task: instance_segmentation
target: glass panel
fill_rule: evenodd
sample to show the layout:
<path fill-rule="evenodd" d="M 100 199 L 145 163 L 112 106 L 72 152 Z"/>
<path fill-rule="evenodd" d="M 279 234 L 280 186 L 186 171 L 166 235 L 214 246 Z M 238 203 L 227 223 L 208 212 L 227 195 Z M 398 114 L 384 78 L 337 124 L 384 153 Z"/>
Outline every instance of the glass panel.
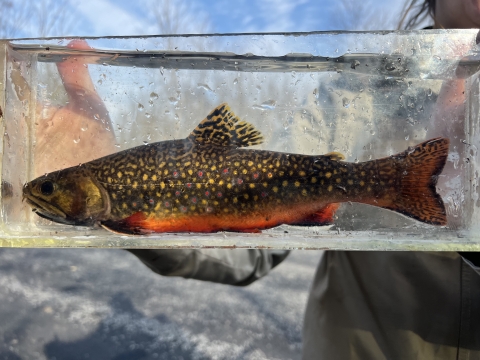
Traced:
<path fill-rule="evenodd" d="M 85 40 L 49 39 L 12 40 L 1 44 L 6 50 L 3 119 L 1 246 L 171 247 L 186 246 L 360 249 L 404 249 L 427 250 L 480 249 L 478 183 L 479 58 L 475 30 L 434 30 L 405 32 L 218 35 L 133 38 L 98 38 Z M 59 173 L 54 171 L 76 167 Z"/>

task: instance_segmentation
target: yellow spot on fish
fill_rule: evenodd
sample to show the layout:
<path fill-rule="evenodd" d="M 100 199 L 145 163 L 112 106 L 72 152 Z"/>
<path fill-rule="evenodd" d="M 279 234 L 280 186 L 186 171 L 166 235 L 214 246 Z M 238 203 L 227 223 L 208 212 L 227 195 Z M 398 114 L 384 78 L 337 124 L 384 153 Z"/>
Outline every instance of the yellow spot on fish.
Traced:
<path fill-rule="evenodd" d="M 214 164 L 211 168 L 211 171 L 215 171 L 216 170 L 216 166 Z"/>
<path fill-rule="evenodd" d="M 240 167 L 240 162 L 236 161 L 238 162 L 234 162 L 234 165 L 238 167 L 239 165 Z"/>
<path fill-rule="evenodd" d="M 196 183 L 196 187 L 197 189 L 201 189 L 202 184 L 200 183 Z"/>
<path fill-rule="evenodd" d="M 364 186 L 365 185 L 364 181 L 360 181 L 359 185 L 360 183 L 360 186 Z"/>
<path fill-rule="evenodd" d="M 337 171 L 335 170 L 333 170 L 333 174 L 337 174 Z"/>
<path fill-rule="evenodd" d="M 341 178 L 337 178 L 336 181 L 338 183 L 342 182 L 341 181 Z"/>
<path fill-rule="evenodd" d="M 247 169 L 243 169 L 242 172 L 243 174 L 247 174 L 248 173 Z"/>
<path fill-rule="evenodd" d="M 361 176 L 365 176 L 365 171 L 361 171 L 360 175 L 361 173 Z"/>
<path fill-rule="evenodd" d="M 301 193 L 302 193 L 303 196 L 306 196 L 307 194 L 307 190 L 306 189 L 302 189 Z"/>
<path fill-rule="evenodd" d="M 214 201 L 213 203 L 216 207 L 217 205 L 218 207 L 219 203 L 218 201 Z"/>
<path fill-rule="evenodd" d="M 233 203 L 237 203 L 238 201 L 238 199 L 239 198 L 235 197 L 232 199 Z"/>
<path fill-rule="evenodd" d="M 162 182 L 160 184 L 161 189 L 164 189 L 166 185 L 164 184 L 166 183 Z"/>
<path fill-rule="evenodd" d="M 252 161 L 248 161 L 247 165 L 250 167 L 253 166 L 253 162 Z"/>
<path fill-rule="evenodd" d="M 112 178 L 110 177 L 108 177 L 107 180 L 108 183 L 112 183 Z"/>
<path fill-rule="evenodd" d="M 266 182 L 265 181 L 262 185 L 265 187 L 268 187 L 268 183 Z"/>
<path fill-rule="evenodd" d="M 300 182 L 299 181 L 295 181 L 294 185 L 296 186 L 294 187 L 299 187 L 300 186 Z"/>
<path fill-rule="evenodd" d="M 191 162 L 189 161 L 187 162 L 186 163 L 185 161 L 184 166 L 187 167 L 191 165 Z"/>
<path fill-rule="evenodd" d="M 244 197 L 247 201 L 249 199 L 249 195 L 248 194 L 244 194 Z"/>
<path fill-rule="evenodd" d="M 329 185 L 327 189 L 330 193 L 331 192 L 333 188 L 332 185 Z"/>
<path fill-rule="evenodd" d="M 255 188 L 255 184 L 251 183 L 250 182 L 249 186 L 252 190 L 253 189 Z"/>
<path fill-rule="evenodd" d="M 210 179 L 209 178 L 208 183 L 213 184 L 214 184 L 215 180 L 214 182 L 214 179 Z"/>
<path fill-rule="evenodd" d="M 193 170 L 191 169 L 189 169 L 188 172 L 189 175 L 192 175 L 193 174 Z"/>
<path fill-rule="evenodd" d="M 318 180 L 314 177 L 311 178 L 311 183 L 316 183 L 317 181 Z"/>
<path fill-rule="evenodd" d="M 162 203 L 158 202 L 154 209 L 156 211 L 158 211 L 160 208 L 161 204 Z"/>
<path fill-rule="evenodd" d="M 372 190 L 370 186 L 368 188 L 367 186 L 367 191 L 370 192 Z"/>
<path fill-rule="evenodd" d="M 222 181 L 221 179 L 218 184 L 220 185 L 218 186 L 222 186 L 224 183 L 223 179 Z"/>
<path fill-rule="evenodd" d="M 229 212 L 229 209 L 228 208 L 224 208 L 224 212 Z"/>
<path fill-rule="evenodd" d="M 259 162 L 257 165 L 257 166 L 259 169 L 263 167 L 262 166 Z"/>
<path fill-rule="evenodd" d="M 167 175 L 168 174 L 168 170 L 164 170 L 164 175 Z"/>
<path fill-rule="evenodd" d="M 232 184 L 230 183 L 228 183 L 227 186 L 228 189 L 231 189 L 232 188 Z"/>
<path fill-rule="evenodd" d="M 278 191 L 278 187 L 275 186 L 272 188 L 273 192 L 277 193 Z"/>
<path fill-rule="evenodd" d="M 282 182 L 282 186 L 285 187 L 288 185 L 288 180 L 287 182 L 286 180 Z"/>
<path fill-rule="evenodd" d="M 123 176 L 122 172 L 119 171 L 117 174 L 118 178 L 121 178 Z"/>
<path fill-rule="evenodd" d="M 353 185 L 353 181 L 354 180 L 350 179 L 347 181 L 348 185 Z"/>
<path fill-rule="evenodd" d="M 154 173 L 154 175 L 152 175 L 151 179 L 154 181 L 158 180 L 157 179 L 157 177 Z"/>
<path fill-rule="evenodd" d="M 114 193 L 111 194 L 113 199 L 117 199 L 117 195 Z"/>
<path fill-rule="evenodd" d="M 333 175 L 329 172 L 327 172 L 325 175 L 326 178 L 329 178 Z"/>
<path fill-rule="evenodd" d="M 138 182 L 136 181 L 134 181 L 132 187 L 134 189 L 136 189 L 138 186 Z"/>
<path fill-rule="evenodd" d="M 299 174 L 299 176 L 303 177 L 304 176 L 307 174 L 303 171 L 300 171 Z"/>
<path fill-rule="evenodd" d="M 126 203 L 122 203 L 122 209 L 127 209 L 128 207 Z"/>
<path fill-rule="evenodd" d="M 253 199 L 254 197 L 254 201 L 257 201 L 258 199 L 258 195 L 254 195 Z"/>

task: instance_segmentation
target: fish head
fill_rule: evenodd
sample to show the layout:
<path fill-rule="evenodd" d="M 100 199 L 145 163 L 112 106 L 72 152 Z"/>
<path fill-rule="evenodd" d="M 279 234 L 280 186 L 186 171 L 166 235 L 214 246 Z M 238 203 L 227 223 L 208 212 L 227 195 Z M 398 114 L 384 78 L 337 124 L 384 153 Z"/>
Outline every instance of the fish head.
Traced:
<path fill-rule="evenodd" d="M 110 202 L 108 194 L 102 185 L 92 176 L 88 170 L 84 169 L 80 166 L 50 173 L 35 179 L 23 186 L 23 197 L 37 215 L 55 222 L 71 225 L 91 225 L 105 217 L 110 212 Z"/>

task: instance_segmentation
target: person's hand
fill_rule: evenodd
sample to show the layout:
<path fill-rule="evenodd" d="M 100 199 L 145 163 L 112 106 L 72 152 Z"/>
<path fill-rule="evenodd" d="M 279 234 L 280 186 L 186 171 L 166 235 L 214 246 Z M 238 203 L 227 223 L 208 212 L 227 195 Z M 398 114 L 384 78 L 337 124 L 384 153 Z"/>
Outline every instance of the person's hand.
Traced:
<path fill-rule="evenodd" d="M 102 100 L 96 91 L 89 73 L 88 68 L 81 56 L 69 56 L 63 62 L 56 64 L 68 97 L 68 103 L 62 107 L 53 107 L 44 103 L 37 106 L 35 133 L 36 143 L 34 155 L 35 176 L 39 176 L 49 172 L 80 164 L 115 152 L 115 138 L 109 114 Z M 68 44 L 68 48 L 88 50 L 92 48 L 83 40 L 74 40 Z"/>

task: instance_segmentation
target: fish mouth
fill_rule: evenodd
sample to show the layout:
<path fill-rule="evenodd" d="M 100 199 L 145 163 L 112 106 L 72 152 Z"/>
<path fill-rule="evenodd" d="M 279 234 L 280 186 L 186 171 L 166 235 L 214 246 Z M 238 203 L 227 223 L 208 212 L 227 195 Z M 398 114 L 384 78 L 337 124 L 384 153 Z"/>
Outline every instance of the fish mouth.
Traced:
<path fill-rule="evenodd" d="M 32 207 L 32 211 L 41 217 L 55 222 L 70 225 L 76 225 L 76 221 L 73 220 L 68 217 L 67 214 L 60 209 L 40 199 L 28 194 L 24 194 L 23 198 L 25 199 L 28 204 Z"/>

